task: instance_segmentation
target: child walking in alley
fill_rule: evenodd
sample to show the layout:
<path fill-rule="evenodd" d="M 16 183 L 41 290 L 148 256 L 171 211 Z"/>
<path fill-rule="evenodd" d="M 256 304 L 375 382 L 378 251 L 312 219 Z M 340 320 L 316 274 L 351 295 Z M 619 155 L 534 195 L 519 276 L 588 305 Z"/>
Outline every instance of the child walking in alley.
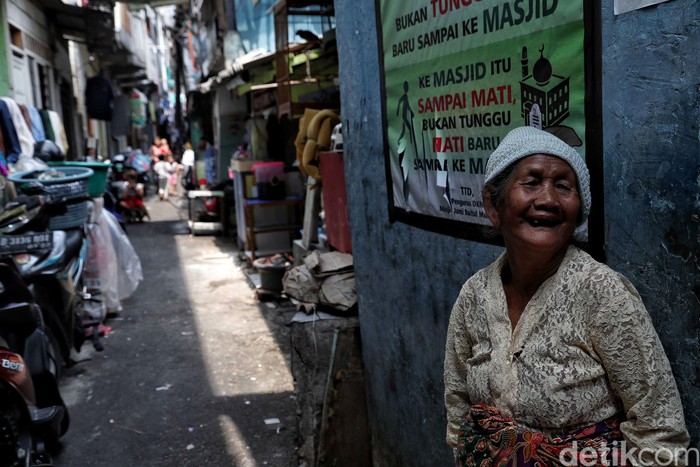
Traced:
<path fill-rule="evenodd" d="M 168 191 L 170 196 L 178 196 L 178 183 L 180 178 L 181 170 L 181 164 L 178 163 L 174 156 L 171 154 L 167 156 L 168 168 Z"/>
<path fill-rule="evenodd" d="M 167 200 L 169 193 L 169 189 L 170 163 L 166 159 L 164 155 L 160 154 L 158 157 L 158 162 L 155 163 L 154 170 L 158 177 L 158 193 L 161 200 Z"/>

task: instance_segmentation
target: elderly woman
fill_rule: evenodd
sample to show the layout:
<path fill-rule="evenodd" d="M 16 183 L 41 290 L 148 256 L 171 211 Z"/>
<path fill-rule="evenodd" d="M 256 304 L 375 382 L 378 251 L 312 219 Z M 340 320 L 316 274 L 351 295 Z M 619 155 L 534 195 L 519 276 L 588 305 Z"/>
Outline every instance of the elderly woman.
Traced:
<path fill-rule="evenodd" d="M 447 416 L 447 441 L 453 448 L 458 465 L 548 466 L 553 465 L 628 465 L 639 458 L 648 465 L 676 465 L 684 462 L 682 453 L 689 441 L 679 394 L 664 350 L 638 292 L 625 277 L 596 261 L 572 243 L 575 230 L 587 220 L 591 204 L 588 169 L 578 152 L 550 133 L 530 127 L 515 128 L 506 136 L 487 162 L 483 194 L 484 208 L 495 229 L 501 233 L 506 250 L 494 263 L 476 273 L 464 284 L 452 310 L 447 337 L 444 375 Z"/>

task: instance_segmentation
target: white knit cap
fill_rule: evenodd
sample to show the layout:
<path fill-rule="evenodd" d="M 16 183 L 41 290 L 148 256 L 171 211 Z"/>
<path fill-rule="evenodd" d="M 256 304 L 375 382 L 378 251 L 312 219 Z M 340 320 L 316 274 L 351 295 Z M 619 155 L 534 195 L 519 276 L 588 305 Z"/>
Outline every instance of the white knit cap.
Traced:
<path fill-rule="evenodd" d="M 578 192 L 581 203 L 582 212 L 581 225 L 585 222 L 590 212 L 591 203 L 590 184 L 590 177 L 588 169 L 583 159 L 578 152 L 559 138 L 548 132 L 533 127 L 525 126 L 511 130 L 503 139 L 487 161 L 485 172 L 485 184 L 487 184 L 512 164 L 525 157 L 536 154 L 543 154 L 557 157 L 567 162 L 575 172 L 577 178 Z"/>

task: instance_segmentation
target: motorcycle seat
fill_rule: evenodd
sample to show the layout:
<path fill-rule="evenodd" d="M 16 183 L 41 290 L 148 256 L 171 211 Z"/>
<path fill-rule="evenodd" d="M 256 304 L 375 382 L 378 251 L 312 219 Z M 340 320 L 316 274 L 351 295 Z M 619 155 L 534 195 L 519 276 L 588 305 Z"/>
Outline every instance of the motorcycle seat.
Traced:
<path fill-rule="evenodd" d="M 15 269 L 4 263 L 0 263 L 0 285 L 2 285 L 2 292 L 0 292 L 0 306 L 7 303 L 22 302 L 28 302 L 33 301 L 31 293 L 20 276 Z"/>
<path fill-rule="evenodd" d="M 72 258 L 78 255 L 82 247 L 84 237 L 82 229 L 71 229 L 65 230 L 66 236 L 66 249 L 65 258 Z"/>

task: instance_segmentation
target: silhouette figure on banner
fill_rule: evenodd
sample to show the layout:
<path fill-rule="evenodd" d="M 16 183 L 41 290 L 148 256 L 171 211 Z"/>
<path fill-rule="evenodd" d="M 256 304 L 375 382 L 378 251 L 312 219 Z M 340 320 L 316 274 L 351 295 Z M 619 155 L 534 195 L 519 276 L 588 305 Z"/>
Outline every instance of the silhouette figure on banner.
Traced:
<path fill-rule="evenodd" d="M 399 163 L 403 177 L 403 194 L 406 201 L 408 200 L 408 178 L 410 166 L 408 163 L 404 164 L 406 152 L 407 144 L 404 138 L 407 128 L 411 134 L 409 134 L 410 140 L 413 144 L 414 156 L 418 156 L 417 146 L 413 121 L 414 113 L 410 106 L 408 94 L 409 86 L 408 82 L 404 81 L 403 87 L 404 91 L 403 95 L 399 98 L 397 108 L 397 116 L 401 113 L 402 123 L 402 129 L 397 142 L 397 146 L 399 149 Z"/>

